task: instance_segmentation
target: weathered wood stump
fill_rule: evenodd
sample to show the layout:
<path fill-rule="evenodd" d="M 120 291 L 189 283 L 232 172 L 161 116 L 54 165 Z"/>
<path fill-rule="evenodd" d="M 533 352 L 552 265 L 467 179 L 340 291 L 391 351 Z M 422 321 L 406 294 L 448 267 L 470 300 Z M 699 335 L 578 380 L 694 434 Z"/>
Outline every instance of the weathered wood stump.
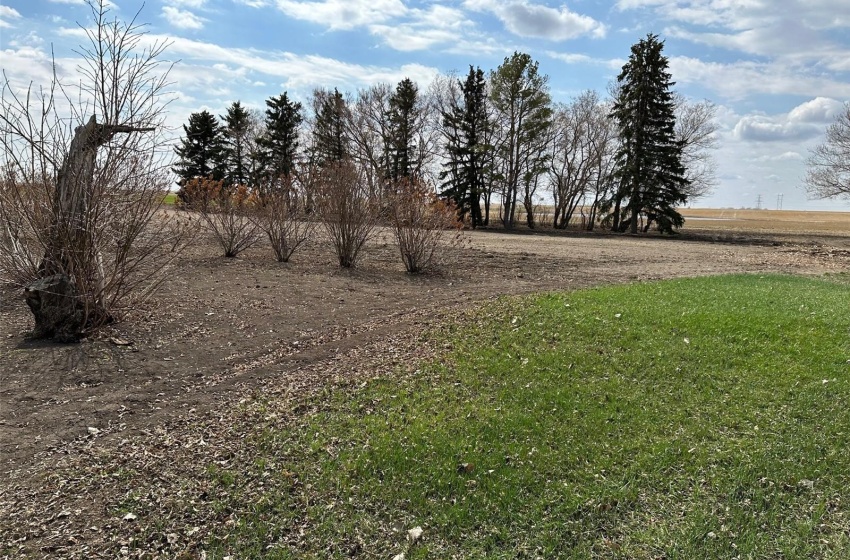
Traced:
<path fill-rule="evenodd" d="M 84 330 L 86 317 L 84 308 L 78 296 L 76 288 L 70 278 L 64 274 L 55 274 L 37 280 L 26 287 L 24 293 L 27 303 L 35 318 L 35 328 L 32 333 L 33 338 L 52 338 L 58 342 L 75 342 L 80 338 Z"/>

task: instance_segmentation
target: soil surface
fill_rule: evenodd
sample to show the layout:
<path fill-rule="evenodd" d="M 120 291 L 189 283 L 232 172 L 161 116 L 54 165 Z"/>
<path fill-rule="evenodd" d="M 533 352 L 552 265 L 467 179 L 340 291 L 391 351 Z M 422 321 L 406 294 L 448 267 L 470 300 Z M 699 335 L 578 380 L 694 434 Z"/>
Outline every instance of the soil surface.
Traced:
<path fill-rule="evenodd" d="M 349 371 L 369 366 L 388 341 L 420 332 L 422 328 L 499 295 L 574 289 L 607 284 L 737 272 L 784 272 L 812 275 L 850 271 L 850 235 L 725 232 L 692 230 L 675 237 L 517 231 L 470 231 L 468 244 L 450 255 L 439 273 L 408 276 L 386 232 L 367 245 L 356 269 L 340 270 L 329 244 L 318 239 L 295 253 L 291 263 L 275 263 L 269 247 L 256 247 L 234 259 L 221 258 L 211 240 L 201 238 L 187 252 L 151 302 L 92 339 L 66 345 L 28 340 L 33 320 L 21 297 L 5 294 L 0 302 L 0 499 L 0 517 L 19 505 L 21 492 L 30 491 L 37 500 L 39 473 L 81 451 L 93 439 L 155 438 L 158 429 L 179 418 L 222 410 L 263 385 L 296 392 L 304 381 L 297 372 L 326 368 L 344 354 Z"/>

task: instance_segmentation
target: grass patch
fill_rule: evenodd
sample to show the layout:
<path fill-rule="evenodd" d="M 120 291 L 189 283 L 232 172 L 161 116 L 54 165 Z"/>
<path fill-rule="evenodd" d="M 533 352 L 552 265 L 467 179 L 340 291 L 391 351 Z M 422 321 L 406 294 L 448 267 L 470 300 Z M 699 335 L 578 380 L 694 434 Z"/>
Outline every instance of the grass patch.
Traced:
<path fill-rule="evenodd" d="M 178 197 L 177 193 L 171 192 L 165 194 L 162 201 L 162 205 L 174 205 L 178 202 Z"/>
<path fill-rule="evenodd" d="M 438 334 L 453 347 L 447 362 L 395 379 L 376 380 L 361 387 L 327 391 L 297 426 L 258 425 L 251 441 L 256 459 L 243 476 L 263 482 L 261 494 L 240 493 L 240 475 L 210 470 L 210 476 L 239 518 L 236 526 L 216 533 L 208 544 L 209 558 L 391 557 L 404 551 L 407 558 L 849 558 L 850 554 L 850 324 L 847 284 L 785 276 L 731 276 L 622 286 L 502 301 Z M 415 546 L 406 542 L 406 530 L 420 525 L 426 532 Z"/>

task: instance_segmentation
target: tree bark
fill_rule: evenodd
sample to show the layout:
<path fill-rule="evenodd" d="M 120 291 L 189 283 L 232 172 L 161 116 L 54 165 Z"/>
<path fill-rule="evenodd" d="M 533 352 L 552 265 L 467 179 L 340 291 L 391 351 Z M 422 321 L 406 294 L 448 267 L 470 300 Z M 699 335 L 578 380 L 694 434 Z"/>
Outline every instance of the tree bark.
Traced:
<path fill-rule="evenodd" d="M 86 293 L 84 287 L 90 285 L 91 275 L 97 273 L 92 264 L 97 263 L 100 256 L 92 235 L 89 212 L 93 188 L 98 148 L 111 140 L 116 134 L 151 131 L 155 129 L 120 125 L 98 124 L 94 115 L 86 124 L 77 127 L 66 156 L 58 173 L 54 201 L 52 231 L 40 269 L 40 278 L 25 288 L 25 297 L 35 317 L 36 325 L 32 335 L 37 338 L 51 337 L 65 342 L 79 339 L 84 334 L 87 324 L 99 313 L 108 312 L 92 308 L 94 294 Z M 81 276 L 86 276 L 85 283 L 81 281 Z"/>

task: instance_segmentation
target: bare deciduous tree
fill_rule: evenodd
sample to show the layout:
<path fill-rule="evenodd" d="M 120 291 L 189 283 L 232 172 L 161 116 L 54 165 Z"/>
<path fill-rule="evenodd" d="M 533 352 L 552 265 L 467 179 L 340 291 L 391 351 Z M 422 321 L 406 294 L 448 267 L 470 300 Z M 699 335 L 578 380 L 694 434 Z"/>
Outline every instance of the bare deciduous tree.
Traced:
<path fill-rule="evenodd" d="M 825 142 L 816 147 L 812 152 L 808 160 L 808 171 L 806 179 L 806 188 L 809 195 L 814 198 L 843 198 L 850 199 L 850 103 L 847 103 L 835 122 L 827 128 Z"/>
<path fill-rule="evenodd" d="M 682 146 L 681 161 L 686 171 L 685 176 L 689 183 L 684 190 L 689 203 L 710 194 L 717 182 L 716 173 L 716 166 L 711 153 L 717 146 L 716 132 L 718 128 L 716 118 L 716 106 L 707 100 L 691 104 L 683 95 L 677 93 L 674 97 L 676 119 L 675 128 L 675 136 Z"/>
<path fill-rule="evenodd" d="M 145 41 L 143 27 L 134 19 L 126 23 L 109 17 L 108 1 L 89 0 L 93 23 L 82 27 L 88 42 L 81 46 L 76 91 L 63 86 L 55 68 L 52 83 L 44 88 L 21 87 L 5 75 L 0 110 L 0 143 L 3 147 L 0 213 L 4 225 L 0 234 L 0 281 L 24 290 L 36 321 L 34 336 L 70 341 L 115 318 L 119 311 L 149 295 L 187 238 L 187 218 L 159 211 L 162 198 L 170 183 L 165 139 L 162 129 L 167 98 L 169 65 L 160 60 L 167 43 Z"/>
<path fill-rule="evenodd" d="M 351 110 L 348 123 L 348 133 L 352 143 L 352 158 L 363 171 L 370 191 L 375 196 L 379 197 L 384 194 L 389 165 L 387 149 L 390 135 L 389 109 L 389 101 L 392 94 L 392 87 L 387 83 L 379 83 L 358 91 L 357 98 L 350 102 Z"/>

